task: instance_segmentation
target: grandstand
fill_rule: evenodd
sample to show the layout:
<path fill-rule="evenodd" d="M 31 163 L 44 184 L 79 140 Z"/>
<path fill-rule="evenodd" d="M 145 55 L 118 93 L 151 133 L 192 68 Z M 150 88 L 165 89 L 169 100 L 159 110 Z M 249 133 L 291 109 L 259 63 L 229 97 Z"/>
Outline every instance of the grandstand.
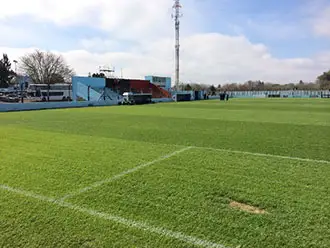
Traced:
<path fill-rule="evenodd" d="M 78 98 L 82 99 L 86 101 L 114 101 L 122 96 L 124 92 L 141 93 L 151 93 L 153 98 L 171 98 L 171 94 L 166 90 L 154 84 L 147 80 L 132 79 L 114 78 L 105 78 L 83 77 L 78 77 L 74 76 L 72 79 L 72 97 L 73 101 L 77 101 Z"/>
<path fill-rule="evenodd" d="M 148 80 L 130 79 L 106 78 L 106 87 L 120 94 L 121 96 L 124 92 L 143 93 L 151 93 L 153 98 L 170 98 L 171 94 L 169 92 L 162 88 L 152 83 Z"/>

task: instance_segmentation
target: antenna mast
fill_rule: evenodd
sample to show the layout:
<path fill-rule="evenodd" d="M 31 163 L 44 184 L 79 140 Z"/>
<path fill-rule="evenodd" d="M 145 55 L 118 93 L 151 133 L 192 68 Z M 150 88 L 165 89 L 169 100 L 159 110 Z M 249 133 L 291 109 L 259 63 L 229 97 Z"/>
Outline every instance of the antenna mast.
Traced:
<path fill-rule="evenodd" d="M 180 3 L 180 0 L 174 0 L 173 11 L 172 18 L 174 19 L 175 25 L 175 84 L 177 91 L 178 89 L 179 83 L 180 77 L 179 79 L 180 67 L 179 63 L 180 55 L 180 19 L 182 16 L 181 9 L 182 7 Z"/>

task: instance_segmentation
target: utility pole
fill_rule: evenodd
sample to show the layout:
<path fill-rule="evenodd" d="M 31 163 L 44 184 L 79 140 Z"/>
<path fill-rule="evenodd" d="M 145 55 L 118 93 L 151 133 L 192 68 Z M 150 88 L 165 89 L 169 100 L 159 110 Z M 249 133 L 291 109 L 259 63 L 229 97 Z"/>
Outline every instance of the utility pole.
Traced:
<path fill-rule="evenodd" d="M 17 60 L 13 60 L 13 61 L 15 65 L 15 73 L 17 76 L 17 65 L 18 61 Z"/>
<path fill-rule="evenodd" d="M 16 91 L 17 96 L 18 94 L 18 90 L 19 83 L 18 79 L 19 81 L 17 74 L 17 65 L 18 61 L 17 60 L 13 60 L 13 61 L 15 65 L 15 86 L 17 90 Z"/>
<path fill-rule="evenodd" d="M 175 25 L 175 86 L 177 90 L 179 85 L 180 79 L 180 62 L 179 64 L 180 56 L 180 19 L 183 15 L 182 16 L 181 9 L 182 7 L 180 3 L 180 0 L 174 0 L 173 10 L 172 17 L 174 19 Z"/>

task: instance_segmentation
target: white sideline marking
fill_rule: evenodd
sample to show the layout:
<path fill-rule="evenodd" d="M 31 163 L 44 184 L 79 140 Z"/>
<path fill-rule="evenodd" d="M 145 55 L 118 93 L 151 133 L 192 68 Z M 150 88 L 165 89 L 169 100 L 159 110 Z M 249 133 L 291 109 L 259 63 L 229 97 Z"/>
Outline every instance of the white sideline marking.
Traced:
<path fill-rule="evenodd" d="M 59 199 L 63 201 L 69 198 L 80 194 L 100 186 L 104 184 L 109 183 L 122 177 L 126 175 L 134 172 L 151 165 L 169 158 L 185 151 L 186 151 L 193 148 L 191 147 L 186 147 L 182 149 L 174 152 L 170 154 L 166 155 L 154 160 L 125 171 L 110 178 L 100 181 L 94 183 L 89 186 L 68 194 Z"/>
<path fill-rule="evenodd" d="M 271 157 L 285 159 L 302 161 L 309 162 L 323 163 L 330 164 L 330 161 L 324 160 L 318 160 L 305 158 L 286 156 L 270 154 L 257 153 L 242 151 L 233 150 L 225 149 L 214 148 L 208 147 L 202 147 L 192 146 L 192 148 L 198 149 L 211 150 L 224 152 L 231 153 L 243 154 L 256 156 L 265 157 Z"/>
<path fill-rule="evenodd" d="M 36 194 L 35 193 L 19 189 L 0 184 L 0 189 L 32 198 L 66 208 L 89 215 L 95 217 L 102 219 L 111 221 L 127 226 L 131 228 L 136 228 L 141 230 L 147 232 L 155 233 L 160 235 L 175 239 L 198 246 L 214 248 L 230 248 L 220 244 L 219 244 L 192 236 L 187 235 L 183 233 L 179 232 L 172 231 L 164 228 L 152 226 L 148 225 L 147 223 L 131 220 L 117 216 L 101 212 L 96 211 L 92 209 L 84 208 L 76 205 L 61 201 L 57 201 L 56 199 Z"/>

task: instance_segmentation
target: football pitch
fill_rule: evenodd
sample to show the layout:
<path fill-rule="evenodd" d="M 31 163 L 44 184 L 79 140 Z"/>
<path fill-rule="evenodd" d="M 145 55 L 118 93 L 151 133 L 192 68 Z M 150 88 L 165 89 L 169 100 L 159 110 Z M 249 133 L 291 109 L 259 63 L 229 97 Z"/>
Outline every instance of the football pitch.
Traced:
<path fill-rule="evenodd" d="M 0 113 L 0 247 L 170 247 L 261 248 L 270 247 L 329 248 L 330 242 L 330 101 L 326 99 L 232 99 L 228 102 L 221 102 L 217 100 L 132 106 L 122 106 Z"/>

